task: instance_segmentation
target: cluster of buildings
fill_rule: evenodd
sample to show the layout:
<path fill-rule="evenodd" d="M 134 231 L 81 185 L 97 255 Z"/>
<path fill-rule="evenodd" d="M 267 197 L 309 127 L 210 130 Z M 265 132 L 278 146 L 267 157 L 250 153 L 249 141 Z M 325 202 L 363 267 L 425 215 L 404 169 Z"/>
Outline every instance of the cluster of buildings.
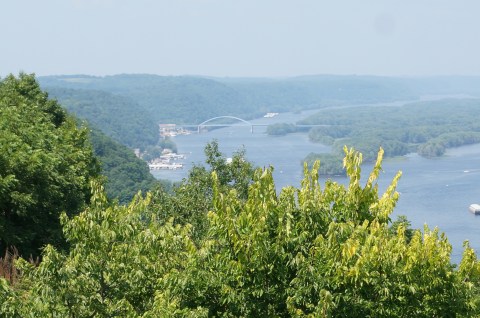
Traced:
<path fill-rule="evenodd" d="M 177 154 L 170 152 L 169 152 L 162 154 L 160 157 L 155 159 L 148 163 L 150 170 L 171 170 L 182 169 L 183 167 L 183 163 L 176 162 L 177 160 L 181 160 L 185 159 L 185 155 L 181 154 Z"/>
<path fill-rule="evenodd" d="M 190 131 L 182 128 L 177 128 L 176 124 L 159 124 L 159 126 L 160 136 L 165 137 L 173 137 L 179 135 L 187 135 L 191 133 Z"/>

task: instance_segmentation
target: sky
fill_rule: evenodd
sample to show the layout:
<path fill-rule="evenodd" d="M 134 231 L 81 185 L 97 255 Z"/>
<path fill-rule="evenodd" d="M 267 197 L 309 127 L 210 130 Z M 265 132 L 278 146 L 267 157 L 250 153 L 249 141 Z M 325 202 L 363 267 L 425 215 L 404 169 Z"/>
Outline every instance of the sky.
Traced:
<path fill-rule="evenodd" d="M 146 73 L 162 75 L 199 75 L 225 77 L 283 77 L 313 74 L 341 74 L 407 76 L 456 75 L 480 75 L 480 0 L 203 0 L 0 0 L 0 77 L 21 71 L 41 75 L 77 74 L 106 75 L 125 73 Z"/>

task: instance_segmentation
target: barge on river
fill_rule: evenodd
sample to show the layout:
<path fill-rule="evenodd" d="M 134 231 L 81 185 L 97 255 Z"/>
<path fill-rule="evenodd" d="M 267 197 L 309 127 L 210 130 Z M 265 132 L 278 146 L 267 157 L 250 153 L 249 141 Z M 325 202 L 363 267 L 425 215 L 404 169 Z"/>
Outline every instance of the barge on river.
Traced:
<path fill-rule="evenodd" d="M 183 164 L 179 163 L 153 163 L 149 164 L 149 169 L 152 170 L 172 170 L 183 169 Z"/>

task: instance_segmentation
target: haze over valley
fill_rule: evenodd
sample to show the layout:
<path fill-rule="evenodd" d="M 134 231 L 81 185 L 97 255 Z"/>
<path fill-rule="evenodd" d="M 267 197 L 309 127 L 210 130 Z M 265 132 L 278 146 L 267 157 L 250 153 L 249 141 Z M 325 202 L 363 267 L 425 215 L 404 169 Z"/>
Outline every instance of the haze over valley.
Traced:
<path fill-rule="evenodd" d="M 2 38 L 0 77 L 0 317 L 480 317 L 480 186 L 480 43 L 479 2 L 438 0 L 414 1 L 251 1 L 200 0 L 158 1 L 89 0 L 45 1 L 22 0 L 5 3 L 0 11 Z"/>

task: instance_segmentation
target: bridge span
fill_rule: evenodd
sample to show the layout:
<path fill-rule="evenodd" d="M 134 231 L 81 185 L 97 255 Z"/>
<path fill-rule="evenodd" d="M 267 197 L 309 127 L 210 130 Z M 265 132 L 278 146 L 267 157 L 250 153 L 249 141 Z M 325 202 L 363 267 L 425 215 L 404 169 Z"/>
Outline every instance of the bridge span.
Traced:
<path fill-rule="evenodd" d="M 216 116 L 218 117 L 213 117 L 207 120 L 206 120 L 199 124 L 179 125 L 179 126 L 192 128 L 196 128 L 198 134 L 202 132 L 202 128 L 213 127 L 221 127 L 242 126 L 246 126 L 250 127 L 250 132 L 253 133 L 254 131 L 254 127 L 258 127 L 263 126 L 263 127 L 271 125 L 271 123 L 262 124 L 252 123 L 244 119 L 238 117 L 232 116 Z M 300 128 L 323 127 L 327 127 L 331 125 L 298 125 L 295 123 L 290 123 L 296 127 Z M 235 123 L 229 123 L 231 124 L 223 123 L 209 123 L 219 119 L 232 119 L 238 121 Z"/>
<path fill-rule="evenodd" d="M 241 126 L 245 126 L 250 127 L 250 130 L 253 134 L 253 127 L 258 126 L 268 126 L 268 124 L 255 124 L 241 118 L 233 116 L 216 116 L 218 117 L 213 117 L 207 120 L 206 120 L 199 124 L 179 124 L 179 126 L 192 129 L 196 129 L 198 133 L 201 133 L 202 128 L 213 127 L 222 127 Z M 237 121 L 234 123 L 209 123 L 219 119 L 232 119 Z"/>

